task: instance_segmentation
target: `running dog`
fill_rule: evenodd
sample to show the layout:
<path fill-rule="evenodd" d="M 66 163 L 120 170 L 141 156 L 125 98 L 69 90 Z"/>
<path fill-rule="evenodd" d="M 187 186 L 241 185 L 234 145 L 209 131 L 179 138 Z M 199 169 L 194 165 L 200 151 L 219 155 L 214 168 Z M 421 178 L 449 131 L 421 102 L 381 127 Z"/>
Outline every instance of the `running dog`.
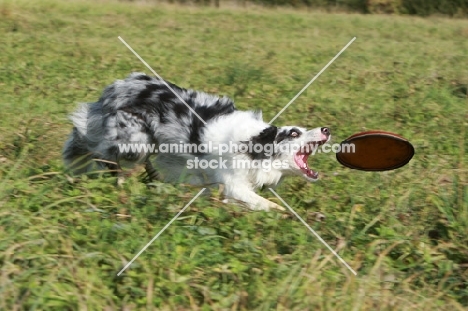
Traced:
<path fill-rule="evenodd" d="M 74 127 L 63 149 L 63 157 L 66 165 L 77 175 L 98 168 L 121 172 L 122 163 L 144 164 L 149 178 L 170 182 L 184 182 L 196 185 L 224 184 L 223 194 L 227 198 L 242 202 L 253 210 L 285 209 L 280 206 L 256 194 L 255 189 L 265 186 L 275 187 L 285 175 L 301 175 L 308 181 L 316 181 L 319 174 L 308 166 L 308 158 L 317 148 L 331 139 L 330 130 L 326 127 L 320 127 L 310 130 L 295 126 L 276 127 L 263 121 L 261 111 L 238 111 L 231 99 L 179 87 L 171 83 L 140 73 L 133 73 L 124 80 L 118 80 L 106 88 L 97 102 L 81 105 L 71 116 Z M 162 152 L 163 146 L 177 146 L 182 148 Z"/>

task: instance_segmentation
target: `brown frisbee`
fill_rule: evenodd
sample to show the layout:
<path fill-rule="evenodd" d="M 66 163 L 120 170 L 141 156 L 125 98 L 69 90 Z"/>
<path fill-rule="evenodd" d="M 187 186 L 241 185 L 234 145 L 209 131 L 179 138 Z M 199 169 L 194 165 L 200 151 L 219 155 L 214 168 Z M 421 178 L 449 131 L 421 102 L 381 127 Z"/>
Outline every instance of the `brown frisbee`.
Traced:
<path fill-rule="evenodd" d="M 404 138 L 396 134 L 383 131 L 367 131 L 352 135 L 341 143 L 341 150 L 336 155 L 337 160 L 344 166 L 354 169 L 368 171 L 383 171 L 396 169 L 405 165 L 410 161 L 414 154 L 414 148 L 410 142 Z M 354 153 L 350 146 L 354 145 Z"/>

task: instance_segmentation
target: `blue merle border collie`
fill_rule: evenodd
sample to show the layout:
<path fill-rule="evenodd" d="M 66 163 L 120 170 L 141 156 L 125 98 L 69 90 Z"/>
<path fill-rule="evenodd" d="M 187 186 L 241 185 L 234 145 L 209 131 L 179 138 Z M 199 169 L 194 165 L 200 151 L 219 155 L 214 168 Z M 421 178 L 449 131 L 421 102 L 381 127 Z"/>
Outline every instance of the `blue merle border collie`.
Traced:
<path fill-rule="evenodd" d="M 313 148 L 325 143 L 331 138 L 329 128 L 319 127 L 308 131 L 304 128 L 294 126 L 276 127 L 263 121 L 261 111 L 238 111 L 231 99 L 183 88 L 142 73 L 133 73 L 124 80 L 118 80 L 106 88 L 98 101 L 90 104 L 82 104 L 71 117 L 74 127 L 72 132 L 64 147 L 63 154 L 65 163 L 76 175 L 96 169 L 109 169 L 121 176 L 123 163 L 144 164 L 148 175 L 152 179 L 171 182 L 183 182 L 195 185 L 222 185 L 224 197 L 244 204 L 252 210 L 284 209 L 284 208 L 256 194 L 255 189 L 265 186 L 275 187 L 285 175 L 301 175 L 308 181 L 318 180 L 318 173 L 308 167 L 307 160 Z M 249 142 L 262 145 L 288 146 L 297 145 L 297 148 L 277 148 L 271 153 L 250 150 L 244 153 L 229 153 L 221 155 L 227 165 L 221 168 L 187 169 L 187 161 L 197 158 L 210 160 L 219 158 L 218 152 L 172 153 L 162 153 L 152 154 L 142 151 L 120 152 L 119 145 L 129 143 L 158 145 L 172 143 L 200 144 L 209 142 L 216 148 L 216 144 L 225 143 L 245 144 Z M 263 163 L 279 160 L 284 164 L 266 170 L 261 166 L 247 166 L 240 168 L 234 166 L 235 159 L 246 161 L 259 161 Z M 168 85 L 186 102 L 184 103 L 169 89 Z M 206 124 L 195 115 L 193 111 L 204 120 Z"/>

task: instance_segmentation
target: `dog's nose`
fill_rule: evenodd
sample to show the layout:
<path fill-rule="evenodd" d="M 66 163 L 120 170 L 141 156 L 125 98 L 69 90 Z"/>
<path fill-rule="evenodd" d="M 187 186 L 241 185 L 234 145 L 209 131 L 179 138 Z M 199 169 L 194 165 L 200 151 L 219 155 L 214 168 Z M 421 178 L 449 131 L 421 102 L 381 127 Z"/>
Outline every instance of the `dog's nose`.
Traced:
<path fill-rule="evenodd" d="M 322 135 L 323 134 L 327 136 L 328 136 L 332 133 L 330 133 L 330 129 L 326 127 L 322 127 L 324 128 L 321 128 Z"/>

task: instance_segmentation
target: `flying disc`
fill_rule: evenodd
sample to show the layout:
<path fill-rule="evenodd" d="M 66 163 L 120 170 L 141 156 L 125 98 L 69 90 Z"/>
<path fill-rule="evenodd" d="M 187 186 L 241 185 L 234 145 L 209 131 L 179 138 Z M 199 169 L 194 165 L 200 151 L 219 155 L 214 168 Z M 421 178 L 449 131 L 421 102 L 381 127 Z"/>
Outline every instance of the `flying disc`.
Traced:
<path fill-rule="evenodd" d="M 354 169 L 366 171 L 383 171 L 396 169 L 405 165 L 410 161 L 414 154 L 414 148 L 408 140 L 396 134 L 382 131 L 367 131 L 352 135 L 342 142 L 340 150 L 336 155 L 337 160 L 344 166 Z"/>

